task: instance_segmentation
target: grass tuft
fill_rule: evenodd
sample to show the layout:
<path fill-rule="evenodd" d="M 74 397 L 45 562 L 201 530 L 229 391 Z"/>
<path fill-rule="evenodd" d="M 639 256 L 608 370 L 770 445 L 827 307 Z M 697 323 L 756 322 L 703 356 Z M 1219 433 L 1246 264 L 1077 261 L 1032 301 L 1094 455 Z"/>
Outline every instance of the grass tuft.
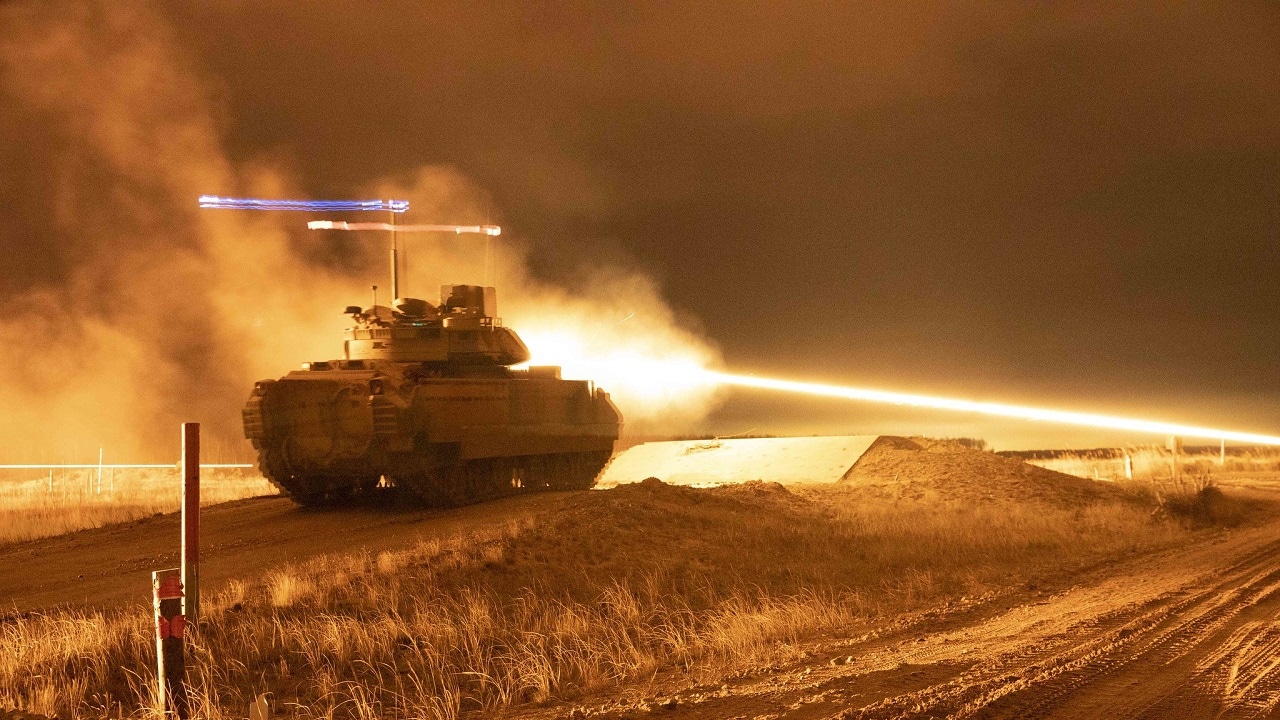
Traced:
<path fill-rule="evenodd" d="M 52 478 L 0 481 L 0 544 L 19 542 L 138 519 L 179 509 L 181 502 L 181 483 L 177 470 L 137 469 L 109 470 L 100 480 L 96 471 L 61 472 Z M 201 504 L 208 505 L 250 497 L 277 494 L 277 490 L 265 479 L 255 474 L 231 470 L 206 470 L 201 485 Z"/>

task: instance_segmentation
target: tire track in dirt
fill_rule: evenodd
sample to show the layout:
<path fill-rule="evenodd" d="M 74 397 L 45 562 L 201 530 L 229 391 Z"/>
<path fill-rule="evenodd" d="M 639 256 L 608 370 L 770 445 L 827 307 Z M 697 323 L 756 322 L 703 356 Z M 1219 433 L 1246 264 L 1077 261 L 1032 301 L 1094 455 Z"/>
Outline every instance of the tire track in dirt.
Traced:
<path fill-rule="evenodd" d="M 1091 709 L 1080 716 L 1091 716 L 1096 709 L 1111 717 L 1143 717 L 1178 694 L 1177 714 L 1184 717 L 1188 703 L 1203 705 L 1206 698 L 1212 706 L 1215 696 L 1203 693 L 1172 693 L 1172 678 L 1185 678 L 1186 663 L 1179 662 L 1245 609 L 1274 594 L 1278 588 L 1275 570 L 1260 574 L 1240 574 L 1219 585 L 1192 592 L 1180 598 L 1162 598 L 1152 610 L 1078 645 L 1079 649 L 1089 648 L 1088 654 L 1069 659 L 1070 652 L 1042 665 L 1023 668 L 1018 682 L 993 689 L 989 694 L 952 715 L 965 718 L 982 709 L 986 717 L 1021 717 L 1072 716 L 1067 710 L 1073 705 L 1086 705 Z M 1092 686 L 1101 687 L 1094 698 L 1085 689 Z M 1125 682 L 1119 678 L 1140 678 L 1141 682 Z M 1073 697 L 1084 694 L 1083 700 L 1073 701 Z"/>
<path fill-rule="evenodd" d="M 854 641 L 815 643 L 807 660 L 716 688 L 696 687 L 670 692 L 664 697 L 622 703 L 579 714 L 591 717 L 635 717 L 635 709 L 661 704 L 665 718 L 700 718 L 1067 718 L 1268 717 L 1280 704 L 1280 527 L 1275 525 L 1225 533 L 1197 544 L 1126 562 L 1090 582 L 1047 597 L 1026 598 L 1011 607 L 996 598 L 981 606 L 961 607 L 894 624 Z"/>
<path fill-rule="evenodd" d="M 232 578 L 251 578 L 287 563 L 297 563 L 322 554 L 402 548 L 421 538 L 445 538 L 487 527 L 496 527 L 527 517 L 556 512 L 578 493 L 547 492 L 507 498 L 472 506 L 444 510 L 386 507 L 347 508 L 331 510 L 307 510 L 282 497 L 255 498 L 201 508 L 202 589 L 215 592 L 220 584 Z M 150 603 L 150 571 L 179 565 L 180 521 L 176 512 L 135 521 L 0 547 L 0 614 L 41 610 L 60 605 L 103 607 Z"/>
<path fill-rule="evenodd" d="M 1270 715 L 1280 703 L 1280 674 L 1276 671 L 1280 663 L 1280 621 L 1252 621 L 1239 628 L 1219 647 L 1218 651 L 1200 662 L 1195 669 L 1205 678 L 1205 685 L 1218 688 L 1224 704 L 1227 716 L 1245 717 Z"/>
<path fill-rule="evenodd" d="M 1280 588 L 1280 543 L 1265 536 L 1258 538 L 1260 545 L 1217 568 L 1196 563 L 1183 571 L 1181 585 L 1142 598 L 1115 587 L 1116 608 L 1049 638 L 1032 633 L 1027 639 L 1030 644 L 1057 639 L 1059 646 L 1042 658 L 1015 648 L 1012 653 L 1000 653 L 945 688 L 929 688 L 917 698 L 899 696 L 885 701 L 886 714 L 857 713 L 865 717 L 909 717 L 927 713 L 952 717 L 1170 717 L 1213 716 L 1219 712 L 1221 693 L 1208 678 L 1212 668 L 1196 672 L 1194 659 L 1187 658 L 1239 623 L 1239 615 L 1262 604 L 1280 605 L 1275 595 Z M 1249 693 L 1236 704 L 1246 707 L 1254 698 Z M 1177 583 L 1176 563 L 1165 576 Z M 1159 587 L 1159 583 L 1147 587 L 1146 594 Z"/>
<path fill-rule="evenodd" d="M 1156 571 L 1156 582 L 1137 582 L 1132 590 L 1116 586 L 1130 579 L 1122 578 L 1098 586 L 1111 596 L 1114 608 L 1047 635 L 1035 631 L 1003 648 L 1000 641 L 988 646 L 988 658 L 968 672 L 944 684 L 893 697 L 842 716 L 902 718 L 933 715 L 951 717 L 1185 717 L 1217 715 L 1221 695 L 1187 657 L 1237 623 L 1239 615 L 1264 603 L 1269 607 L 1280 605 L 1280 561 L 1276 560 L 1280 544 L 1269 533 L 1255 539 L 1261 546 L 1237 555 L 1238 559 L 1218 568 L 1184 560 L 1180 583 L 1177 563 Z M 1068 611 L 1092 604 L 1070 592 L 1060 602 L 1050 603 L 1047 612 Z"/>

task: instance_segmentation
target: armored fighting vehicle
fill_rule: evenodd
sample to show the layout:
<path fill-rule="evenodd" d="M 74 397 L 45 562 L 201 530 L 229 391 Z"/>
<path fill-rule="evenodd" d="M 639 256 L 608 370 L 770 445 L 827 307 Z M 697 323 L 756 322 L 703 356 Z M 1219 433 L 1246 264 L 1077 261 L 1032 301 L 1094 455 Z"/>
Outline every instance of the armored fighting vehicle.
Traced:
<path fill-rule="evenodd" d="M 622 419 L 607 393 L 587 381 L 564 380 L 554 365 L 512 369 L 531 357 L 523 341 L 497 318 L 495 288 L 470 285 L 443 286 L 438 305 L 417 298 L 396 298 L 391 306 L 347 307 L 354 324 L 345 332 L 342 359 L 310 362 L 279 379 L 258 381 L 243 411 L 245 434 L 257 450 L 262 474 L 302 505 L 331 504 L 387 486 L 410 492 L 433 506 L 453 506 L 530 490 L 590 488 L 610 457 Z"/>

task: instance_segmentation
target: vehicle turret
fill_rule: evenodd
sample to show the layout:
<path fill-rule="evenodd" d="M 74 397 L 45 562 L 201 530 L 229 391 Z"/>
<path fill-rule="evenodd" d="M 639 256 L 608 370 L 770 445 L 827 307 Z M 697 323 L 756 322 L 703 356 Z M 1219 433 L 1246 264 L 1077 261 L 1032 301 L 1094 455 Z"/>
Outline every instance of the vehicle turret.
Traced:
<path fill-rule="evenodd" d="M 509 366 L 528 361 L 531 354 L 516 333 L 504 327 L 496 314 L 496 294 L 494 288 L 469 285 L 444 285 L 439 306 L 418 298 L 398 298 L 392 307 L 377 305 L 362 309 L 353 305 L 346 309 L 356 323 L 344 333 L 344 359 L 349 360 L 384 360 L 425 364 L 437 370 L 446 371 L 453 367 L 484 366 Z"/>

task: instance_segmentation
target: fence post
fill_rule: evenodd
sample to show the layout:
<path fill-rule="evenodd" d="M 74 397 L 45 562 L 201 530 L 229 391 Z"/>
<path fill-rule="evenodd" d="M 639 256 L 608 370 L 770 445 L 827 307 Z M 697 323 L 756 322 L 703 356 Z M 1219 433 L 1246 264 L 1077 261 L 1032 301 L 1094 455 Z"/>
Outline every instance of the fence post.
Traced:
<path fill-rule="evenodd" d="M 181 720 L 187 720 L 189 712 L 185 680 L 185 658 L 184 653 L 185 619 L 181 610 L 183 595 L 179 569 L 153 571 L 152 576 L 156 631 L 158 702 L 159 711 L 166 717 L 171 713 Z"/>
<path fill-rule="evenodd" d="M 182 445 L 183 455 L 182 464 L 183 486 L 182 521 L 182 548 L 181 571 L 183 584 L 186 590 L 183 606 L 185 616 L 194 626 L 199 620 L 199 523 L 200 501 L 200 452 L 199 423 L 182 423 Z"/>

